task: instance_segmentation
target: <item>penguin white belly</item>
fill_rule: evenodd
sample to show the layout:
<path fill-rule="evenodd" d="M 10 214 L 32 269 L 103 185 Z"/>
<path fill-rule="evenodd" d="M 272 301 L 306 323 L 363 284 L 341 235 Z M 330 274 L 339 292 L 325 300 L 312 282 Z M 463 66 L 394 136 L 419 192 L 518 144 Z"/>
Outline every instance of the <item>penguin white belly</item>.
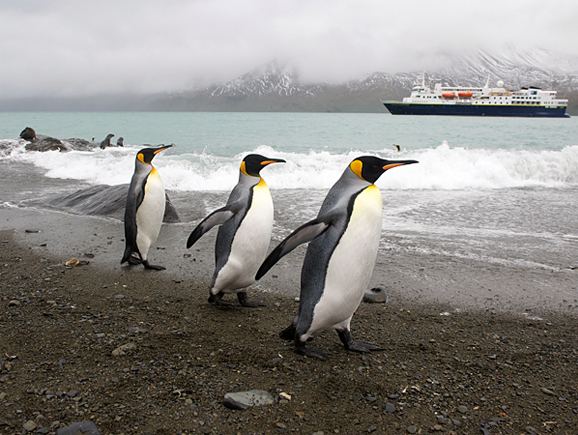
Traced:
<path fill-rule="evenodd" d="M 273 204 L 270 192 L 265 182 L 261 181 L 258 185 L 253 188 L 253 196 L 251 205 L 235 234 L 231 247 L 229 256 L 226 263 L 219 272 L 211 293 L 216 294 L 220 292 L 227 293 L 234 293 L 254 283 L 257 270 L 265 259 L 270 242 L 273 223 Z"/>
<path fill-rule="evenodd" d="M 147 260 L 147 254 L 150 247 L 158 237 L 162 223 L 165 209 L 165 196 L 164 187 L 158 171 L 153 168 L 147 179 L 144 188 L 144 197 L 142 202 L 138 208 L 136 214 L 136 224 L 137 228 L 136 243 L 143 260 Z"/>
<path fill-rule="evenodd" d="M 372 185 L 357 196 L 348 225 L 329 261 L 324 291 L 319 301 L 314 308 L 313 319 L 310 329 L 303 338 L 304 340 L 316 332 L 342 326 L 349 326 L 349 321 L 361 302 L 365 290 L 369 284 L 376 260 L 381 235 L 382 219 L 382 200 L 381 193 L 378 188 Z"/>

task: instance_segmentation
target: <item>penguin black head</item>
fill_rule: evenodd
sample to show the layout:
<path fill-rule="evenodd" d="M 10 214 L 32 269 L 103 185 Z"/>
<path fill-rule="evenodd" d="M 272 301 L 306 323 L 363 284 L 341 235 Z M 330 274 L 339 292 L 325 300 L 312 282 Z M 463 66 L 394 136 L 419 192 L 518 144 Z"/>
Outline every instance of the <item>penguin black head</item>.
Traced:
<path fill-rule="evenodd" d="M 243 160 L 241 164 L 240 170 L 247 175 L 255 177 L 258 177 L 261 169 L 268 165 L 272 163 L 283 163 L 286 161 L 282 159 L 274 159 L 265 157 L 261 155 L 255 154 L 251 154 L 246 156 Z"/>
<path fill-rule="evenodd" d="M 419 163 L 415 160 L 387 160 L 372 156 L 361 156 L 352 161 L 349 167 L 358 177 L 370 183 L 375 183 L 385 171 L 394 167 L 408 164 Z"/>
<path fill-rule="evenodd" d="M 173 144 L 169 145 L 165 145 L 155 148 L 145 148 L 140 150 L 137 154 L 136 158 L 140 161 L 145 164 L 151 164 L 154 157 L 160 152 L 164 150 L 173 146 Z"/>

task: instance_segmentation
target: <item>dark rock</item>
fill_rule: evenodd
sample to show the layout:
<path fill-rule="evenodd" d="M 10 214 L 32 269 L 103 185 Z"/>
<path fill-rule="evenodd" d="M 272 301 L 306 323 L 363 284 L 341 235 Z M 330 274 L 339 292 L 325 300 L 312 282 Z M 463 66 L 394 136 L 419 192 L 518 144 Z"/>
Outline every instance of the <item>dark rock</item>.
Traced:
<path fill-rule="evenodd" d="M 101 435 L 97 427 L 93 422 L 89 421 L 84 421 L 82 422 L 78 422 L 66 427 L 61 428 L 55 433 L 58 435 Z"/>
<path fill-rule="evenodd" d="M 457 409 L 458 411 L 458 412 L 462 413 L 466 413 L 468 412 L 468 408 L 466 406 L 462 405 L 460 405 L 460 407 L 459 405 Z"/>
<path fill-rule="evenodd" d="M 411 434 L 413 434 L 417 433 L 417 427 L 413 425 L 407 427 L 407 432 Z"/>
<path fill-rule="evenodd" d="M 68 151 L 68 148 L 58 139 L 42 135 L 37 135 L 36 139 L 33 140 L 24 147 L 28 151 L 36 151 L 40 152 L 53 151 Z"/>
<path fill-rule="evenodd" d="M 366 290 L 363 299 L 364 302 L 375 303 L 387 303 L 387 295 L 386 291 L 384 287 L 379 286 L 368 290 Z"/>
<path fill-rule="evenodd" d="M 390 402 L 387 402 L 385 405 L 385 411 L 388 413 L 393 413 L 397 410 L 396 409 L 395 405 Z"/>
<path fill-rule="evenodd" d="M 71 193 L 61 194 L 42 200 L 40 205 L 81 215 L 89 215 L 106 216 L 123 220 L 126 206 L 126 197 L 128 190 L 128 183 L 123 185 L 109 186 L 102 185 L 94 186 Z M 175 223 L 179 222 L 179 215 L 166 194 L 165 212 L 163 221 L 167 223 Z"/>
<path fill-rule="evenodd" d="M 34 140 L 36 138 L 36 134 L 35 130 L 30 127 L 26 127 L 20 134 L 20 138 L 21 138 L 28 141 Z"/>
<path fill-rule="evenodd" d="M 81 151 L 90 151 L 96 148 L 98 145 L 93 142 L 90 142 L 84 139 L 76 138 L 69 138 L 61 140 L 70 150 Z"/>
<path fill-rule="evenodd" d="M 222 402 L 224 406 L 231 409 L 238 410 L 243 410 L 248 408 L 252 406 L 249 404 L 238 401 L 231 397 L 226 395 Z"/>
<path fill-rule="evenodd" d="M 241 410 L 246 409 L 252 406 L 257 406 L 266 405 L 274 403 L 274 399 L 268 392 L 261 390 L 249 390 L 251 391 L 242 392 L 228 393 L 224 395 L 223 404 L 228 408 Z"/>

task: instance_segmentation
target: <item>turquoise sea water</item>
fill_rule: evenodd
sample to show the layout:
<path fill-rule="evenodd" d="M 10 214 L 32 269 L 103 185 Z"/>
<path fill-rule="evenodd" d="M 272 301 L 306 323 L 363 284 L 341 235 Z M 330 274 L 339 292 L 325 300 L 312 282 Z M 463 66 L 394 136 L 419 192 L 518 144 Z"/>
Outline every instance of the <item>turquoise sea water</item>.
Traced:
<path fill-rule="evenodd" d="M 421 149 L 438 146 L 445 140 L 451 145 L 465 148 L 559 150 L 567 146 L 578 145 L 578 118 L 562 119 L 496 118 L 392 116 L 384 114 L 275 113 L 205 113 L 97 112 L 93 113 L 79 112 L 19 112 L 15 113 L 0 113 L 0 139 L 15 138 L 25 126 L 32 126 L 38 133 L 59 138 L 78 137 L 99 142 L 109 133 L 124 137 L 128 144 L 161 143 L 177 143 L 176 153 L 197 152 L 206 148 L 209 153 L 220 156 L 230 156 L 263 145 L 286 151 L 302 153 L 311 150 L 325 150 L 333 152 L 344 152 L 350 150 L 378 150 L 396 143 L 410 149 Z"/>
<path fill-rule="evenodd" d="M 391 116 L 384 114 L 225 113 L 0 113 L 0 166 L 4 180 L 21 180 L 14 189 L 4 188 L 0 195 L 0 205 L 26 204 L 26 199 L 98 184 L 121 184 L 130 182 L 136 151 L 146 144 L 174 143 L 175 147 L 159 155 L 154 161 L 185 224 L 223 205 L 229 191 L 237 183 L 239 162 L 249 152 L 285 159 L 288 163 L 268 166 L 262 173 L 272 191 L 276 210 L 276 237 L 282 237 L 315 215 L 327 191 L 354 158 L 365 153 L 392 159 L 416 159 L 420 164 L 394 169 L 383 175 L 377 183 L 384 196 L 383 250 L 463 258 L 515 267 L 559 269 L 578 263 L 578 118 L 556 119 Z M 82 138 L 99 142 L 109 133 L 124 137 L 126 147 L 103 150 L 37 153 L 24 151 L 25 142 L 16 138 L 25 126 L 33 127 L 37 133 L 59 138 Z M 201 203 L 194 199 L 199 192 L 209 193 Z M 401 145 L 401 153 L 392 145 Z"/>

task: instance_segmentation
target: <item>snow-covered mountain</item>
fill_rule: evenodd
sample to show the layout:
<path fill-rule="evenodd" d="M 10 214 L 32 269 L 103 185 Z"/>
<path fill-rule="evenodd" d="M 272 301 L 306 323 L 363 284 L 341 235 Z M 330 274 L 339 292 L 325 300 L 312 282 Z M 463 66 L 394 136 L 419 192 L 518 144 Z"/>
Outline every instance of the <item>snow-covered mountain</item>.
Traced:
<path fill-rule="evenodd" d="M 17 101 L 0 101 L 0 110 L 112 110 L 175 111 L 227 111 L 332 112 L 369 112 L 386 113 L 380 99 L 398 100 L 409 94 L 412 86 L 421 81 L 424 75 L 431 86 L 438 82 L 450 85 L 483 86 L 489 78 L 491 86 L 501 79 L 509 89 L 531 86 L 556 90 L 561 98 L 569 98 L 569 114 L 578 115 L 578 56 L 566 56 L 544 50 L 522 51 L 511 49 L 499 54 L 494 54 L 482 51 L 460 56 L 440 53 L 438 58 L 442 60 L 443 68 L 394 74 L 376 72 L 345 83 L 309 83 L 302 81 L 296 71 L 275 61 L 254 70 L 226 83 L 209 86 L 203 89 L 162 95 L 91 97 L 64 100 L 46 99 L 32 99 Z"/>
<path fill-rule="evenodd" d="M 378 72 L 344 83 L 306 83 L 301 81 L 296 71 L 273 62 L 224 84 L 218 84 L 196 91 L 170 95 L 150 102 L 155 110 L 212 110 L 235 111 L 324 111 L 347 112 L 384 112 L 380 99 L 399 99 L 408 95 L 412 85 L 422 80 L 424 72 L 420 71 L 392 74 Z M 441 55 L 446 59 L 445 67 L 438 70 L 427 71 L 426 80 L 432 85 L 437 82 L 452 85 L 483 86 L 489 78 L 492 85 L 501 79 L 511 90 L 526 86 L 532 86 L 557 90 L 559 95 L 578 102 L 578 57 L 563 56 L 543 50 L 521 52 L 513 50 L 497 55 L 484 52 L 478 52 L 463 56 Z"/>

